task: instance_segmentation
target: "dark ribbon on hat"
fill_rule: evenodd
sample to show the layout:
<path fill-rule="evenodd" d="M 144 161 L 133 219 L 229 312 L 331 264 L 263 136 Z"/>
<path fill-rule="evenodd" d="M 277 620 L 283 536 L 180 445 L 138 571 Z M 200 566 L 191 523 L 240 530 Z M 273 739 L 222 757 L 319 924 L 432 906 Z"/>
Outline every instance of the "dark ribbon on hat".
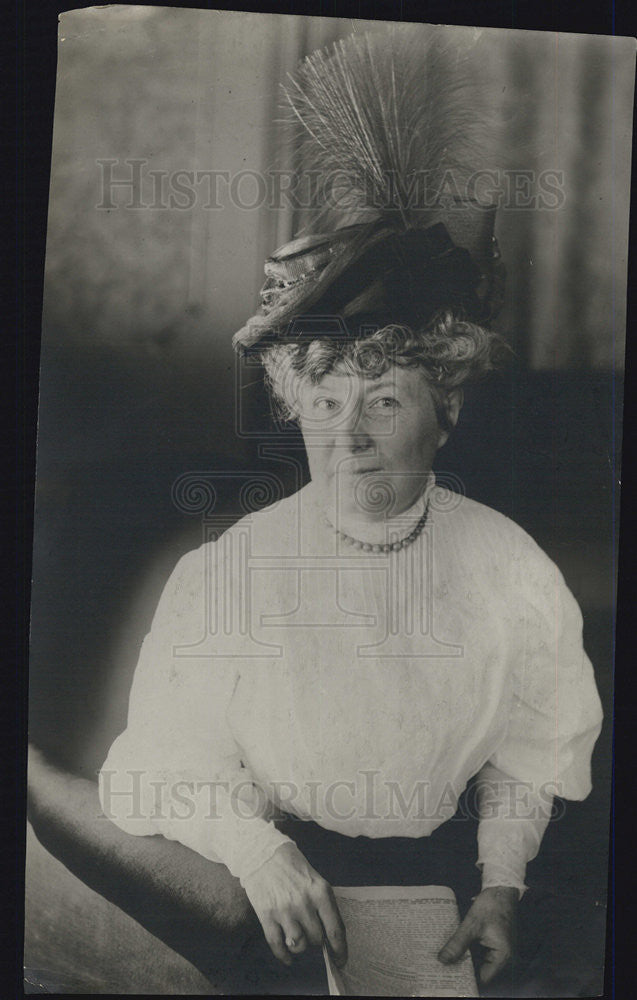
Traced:
<path fill-rule="evenodd" d="M 425 324 L 439 309 L 453 305 L 471 319 L 479 320 L 485 311 L 485 300 L 478 293 L 486 275 L 468 250 L 455 244 L 445 223 L 438 222 L 426 228 L 399 232 L 371 224 L 360 224 L 343 228 L 325 236 L 312 235 L 295 240 L 281 248 L 265 264 L 266 281 L 260 293 L 261 309 L 234 337 L 235 347 L 246 350 L 274 341 L 296 341 L 305 336 L 360 337 L 362 325 L 386 323 Z M 495 240 L 491 255 L 496 256 Z"/>
<path fill-rule="evenodd" d="M 466 300 L 466 305 L 470 304 L 474 290 L 480 278 L 479 270 L 466 250 L 455 246 L 443 224 L 439 223 L 425 230 L 414 230 L 392 235 L 366 252 L 340 276 L 336 278 L 324 296 L 309 312 L 313 313 L 331 311 L 341 312 L 346 316 L 369 311 L 374 308 L 393 307 L 397 316 L 409 316 L 412 321 L 422 321 L 429 317 L 432 311 L 446 301 Z M 365 290 L 370 290 L 369 301 L 365 300 Z"/>

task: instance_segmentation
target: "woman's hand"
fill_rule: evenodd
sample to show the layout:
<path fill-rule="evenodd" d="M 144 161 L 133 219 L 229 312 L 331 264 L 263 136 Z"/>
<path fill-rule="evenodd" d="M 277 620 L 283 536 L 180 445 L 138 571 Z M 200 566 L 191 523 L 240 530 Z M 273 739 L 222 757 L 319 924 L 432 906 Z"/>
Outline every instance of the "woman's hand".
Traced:
<path fill-rule="evenodd" d="M 479 971 L 481 982 L 486 985 L 503 969 L 513 954 L 517 908 L 519 893 L 517 889 L 512 887 L 491 887 L 483 890 L 476 898 L 457 930 L 440 951 L 437 957 L 445 964 L 458 961 L 465 953 L 470 944 L 477 942 L 486 949 L 486 955 Z"/>
<path fill-rule="evenodd" d="M 309 864 L 296 845 L 290 842 L 279 846 L 273 856 L 250 876 L 241 882 L 261 924 L 267 941 L 274 955 L 286 965 L 291 965 L 292 956 L 305 952 L 308 944 L 320 946 L 326 938 L 337 964 L 342 966 L 347 958 L 345 929 L 330 885 Z"/>

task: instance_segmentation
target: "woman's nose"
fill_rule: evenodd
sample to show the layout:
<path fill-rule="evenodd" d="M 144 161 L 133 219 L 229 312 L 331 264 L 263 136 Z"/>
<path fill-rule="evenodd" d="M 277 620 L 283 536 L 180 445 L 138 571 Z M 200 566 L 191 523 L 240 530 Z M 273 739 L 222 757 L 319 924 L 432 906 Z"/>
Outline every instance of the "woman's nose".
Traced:
<path fill-rule="evenodd" d="M 350 411 L 344 414 L 342 423 L 338 433 L 340 444 L 353 452 L 369 449 L 373 444 L 373 440 L 365 421 L 361 407 L 353 407 Z"/>

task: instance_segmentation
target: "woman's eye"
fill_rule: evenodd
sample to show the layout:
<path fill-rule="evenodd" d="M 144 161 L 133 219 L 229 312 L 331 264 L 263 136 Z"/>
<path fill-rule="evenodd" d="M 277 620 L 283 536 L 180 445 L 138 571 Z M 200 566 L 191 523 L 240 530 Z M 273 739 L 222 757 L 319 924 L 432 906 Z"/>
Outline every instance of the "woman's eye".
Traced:
<path fill-rule="evenodd" d="M 320 397 L 314 400 L 314 408 L 324 411 L 332 411 L 336 409 L 338 405 L 337 401 L 331 398 L 325 397 Z"/>
<path fill-rule="evenodd" d="M 400 404 L 394 397 L 379 397 L 370 404 L 372 408 L 383 410 L 394 410 L 399 408 Z"/>

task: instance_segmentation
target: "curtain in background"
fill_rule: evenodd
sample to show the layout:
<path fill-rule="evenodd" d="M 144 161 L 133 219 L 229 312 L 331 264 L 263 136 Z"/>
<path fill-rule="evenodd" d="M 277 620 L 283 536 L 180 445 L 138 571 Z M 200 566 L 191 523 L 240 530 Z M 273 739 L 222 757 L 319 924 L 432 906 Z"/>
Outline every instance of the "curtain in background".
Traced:
<path fill-rule="evenodd" d="M 379 22 L 138 7 L 79 10 L 63 16 L 53 155 L 45 323 L 56 338 L 109 343 L 116 349 L 166 354 L 173 347 L 200 357 L 212 351 L 224 367 L 231 362 L 230 335 L 253 310 L 262 280 L 262 259 L 293 234 L 296 216 L 283 197 L 274 209 L 254 178 L 293 166 L 292 153 L 281 148 L 281 130 L 275 121 L 282 82 L 301 56 L 355 30 L 383 30 Z M 628 39 L 470 28 L 436 29 L 414 25 L 414 32 L 448 31 L 469 64 L 502 131 L 495 156 L 504 198 L 496 227 L 509 274 L 506 303 L 498 325 L 509 333 L 520 357 L 532 368 L 622 368 L 623 361 L 634 44 Z M 157 199 L 159 176 L 199 170 L 216 172 L 218 208 L 210 208 L 209 186 L 201 182 L 192 204 L 176 191 L 170 208 L 166 191 Z M 114 207 L 102 209 L 104 180 L 129 180 L 138 168 L 142 207 L 125 209 L 133 188 L 111 187 Z M 517 205 L 511 205 L 510 185 L 518 184 Z M 548 202 L 546 208 L 531 208 L 538 197 Z M 233 192 L 222 173 L 238 181 Z M 137 169 L 125 160 L 141 160 Z"/>
<path fill-rule="evenodd" d="M 501 213 L 500 232 L 510 276 L 506 318 L 521 354 L 531 368 L 587 367 L 592 368 L 623 367 L 630 174 L 630 156 L 634 60 L 634 41 L 599 37 L 511 32 L 499 69 L 508 125 L 503 136 L 502 160 L 509 170 L 556 171 L 563 173 L 563 202 L 557 210 L 529 211 L 519 209 Z"/>

